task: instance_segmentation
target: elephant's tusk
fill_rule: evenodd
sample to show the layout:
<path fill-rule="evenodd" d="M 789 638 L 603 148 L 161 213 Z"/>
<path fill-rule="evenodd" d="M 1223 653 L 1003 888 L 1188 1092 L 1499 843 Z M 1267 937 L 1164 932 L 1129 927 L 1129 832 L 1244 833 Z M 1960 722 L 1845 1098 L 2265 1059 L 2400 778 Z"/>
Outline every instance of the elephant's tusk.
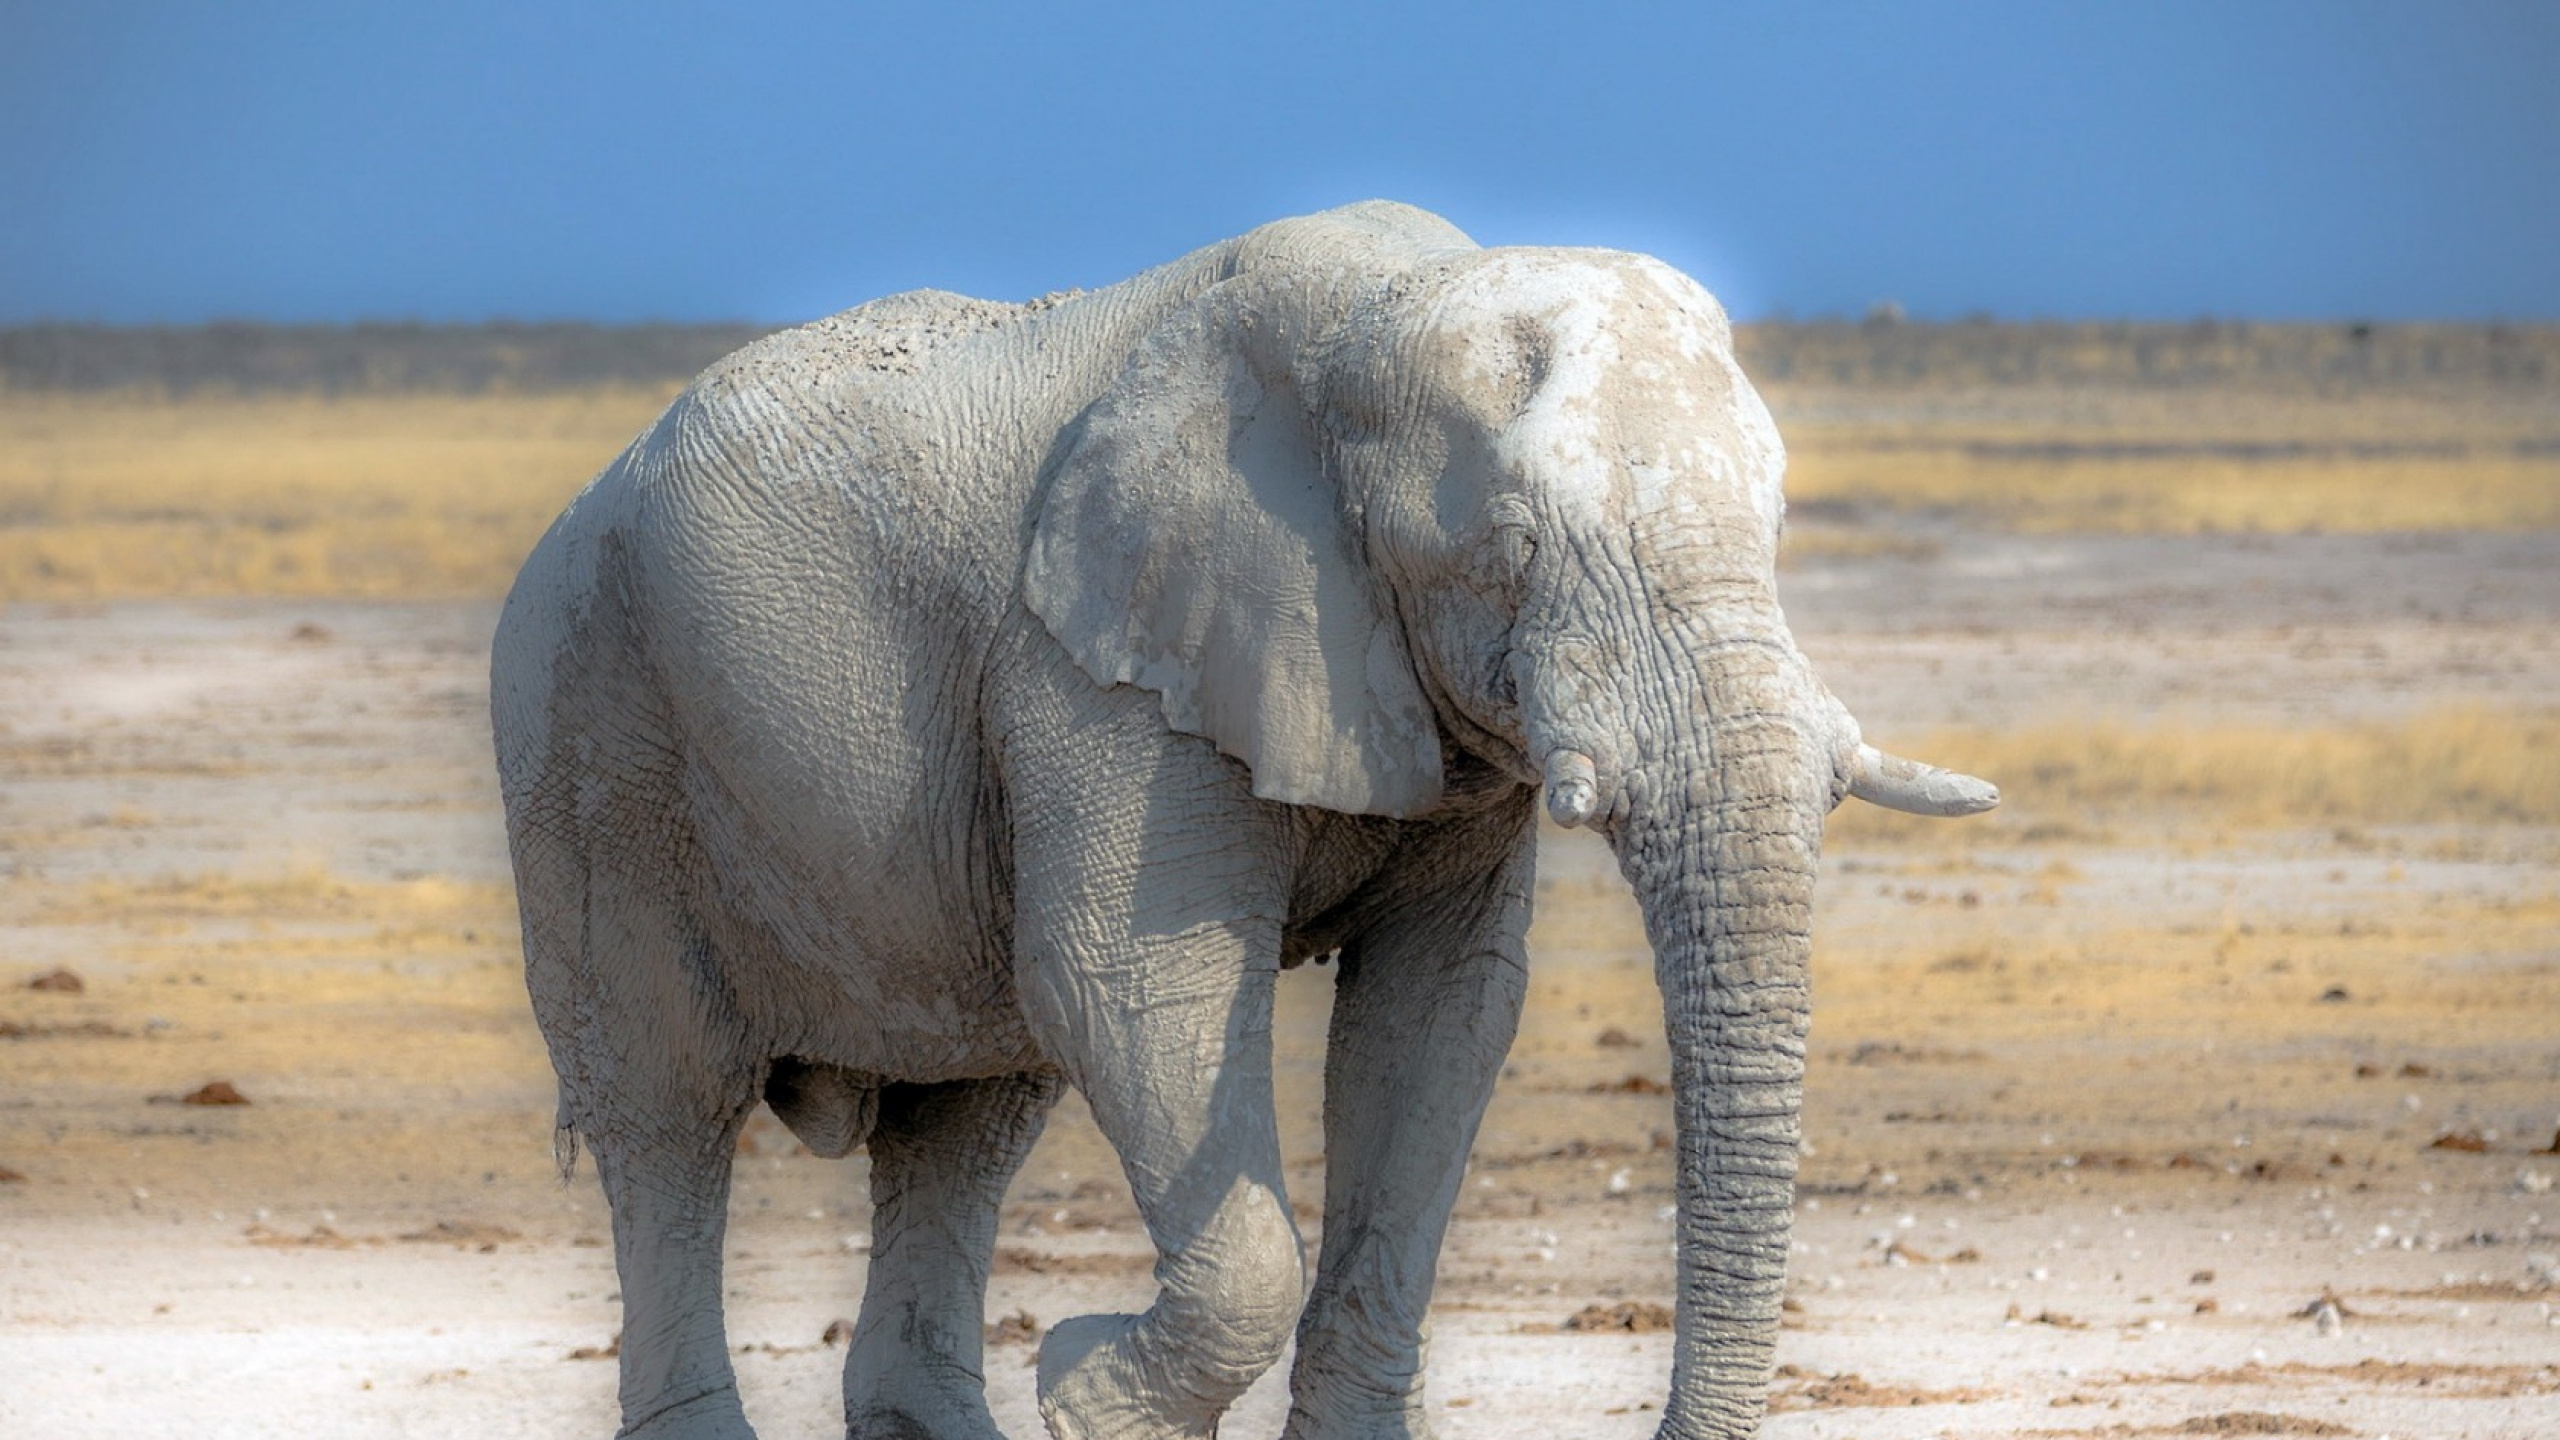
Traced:
<path fill-rule="evenodd" d="M 1548 812 L 1557 824 L 1569 828 L 1581 826 L 1589 821 L 1597 810 L 1598 798 L 1596 767 L 1588 755 L 1560 748 L 1549 753 L 1544 769 Z"/>
<path fill-rule="evenodd" d="M 1849 794 L 1875 805 L 1914 814 L 1950 818 L 1990 811 L 2000 802 L 1997 787 L 1981 779 L 1890 754 L 1863 743 L 1858 748 L 1850 780 Z"/>

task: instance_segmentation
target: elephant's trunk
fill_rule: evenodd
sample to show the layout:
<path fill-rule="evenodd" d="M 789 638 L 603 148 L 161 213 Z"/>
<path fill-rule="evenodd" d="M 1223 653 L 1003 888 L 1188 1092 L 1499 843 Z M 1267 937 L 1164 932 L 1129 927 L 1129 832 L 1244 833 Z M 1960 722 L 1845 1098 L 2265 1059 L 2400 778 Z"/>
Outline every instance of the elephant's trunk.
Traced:
<path fill-rule="evenodd" d="M 1657 717 L 1659 740 L 1628 774 L 1625 805 L 1609 831 L 1618 859 L 1642 907 L 1664 999 L 1677 1129 L 1677 1332 L 1670 1392 L 1660 1432 L 1666 1440 L 1753 1435 L 1764 1409 L 1781 1309 L 1797 1166 L 1809 999 L 1810 923 L 1823 817 L 1832 804 L 1840 742 L 1819 688 L 1772 611 L 1767 633 L 1745 636 L 1727 630 L 1689 654 L 1693 700 L 1681 714 Z"/>

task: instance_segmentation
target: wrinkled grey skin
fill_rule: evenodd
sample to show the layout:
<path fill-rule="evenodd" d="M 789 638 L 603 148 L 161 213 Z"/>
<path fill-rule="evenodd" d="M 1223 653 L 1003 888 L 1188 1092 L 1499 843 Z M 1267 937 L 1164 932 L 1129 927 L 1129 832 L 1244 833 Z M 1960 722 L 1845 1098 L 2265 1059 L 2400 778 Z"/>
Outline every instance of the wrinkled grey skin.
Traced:
<path fill-rule="evenodd" d="M 1058 1324 L 1039 1356 L 1041 1409 L 1058 1440 L 1199 1437 L 1296 1335 L 1291 1437 L 1423 1435 L 1421 1348 L 1436 1258 L 1470 1144 L 1521 1011 L 1537 805 L 1606 834 L 1645 911 L 1669 1018 L 1679 1142 L 1678 1339 L 1663 1436 L 1749 1435 L 1763 1411 L 1786 1252 L 1805 1039 L 1809 911 L 1823 817 L 1847 792 L 1941 814 L 1985 807 L 1988 786 L 1874 753 L 1795 648 L 1772 593 L 1783 452 L 1709 295 L 1655 260 L 1605 251 L 1481 250 L 1435 216 L 1376 202 L 1269 226 L 1105 290 L 1025 307 L 910 293 L 764 340 L 712 368 L 573 504 L 526 564 L 496 639 L 493 710 L 536 1010 L 560 1079 L 562 1124 L 591 1146 L 612 1207 L 626 1321 L 620 1367 L 626 1435 L 747 1436 L 722 1329 L 721 1241 L 734 1135 L 761 1098 L 821 1155 L 871 1147 L 875 1249 L 844 1385 L 852 1435 L 991 1438 L 979 1337 L 999 1201 L 1063 1082 L 1077 1086 L 1121 1158 L 1160 1256 L 1150 1310 Z M 1325 1227 L 1310 1289 L 1275 1138 L 1269 1027 L 1279 970 L 1340 950 L 1327 1068 Z"/>

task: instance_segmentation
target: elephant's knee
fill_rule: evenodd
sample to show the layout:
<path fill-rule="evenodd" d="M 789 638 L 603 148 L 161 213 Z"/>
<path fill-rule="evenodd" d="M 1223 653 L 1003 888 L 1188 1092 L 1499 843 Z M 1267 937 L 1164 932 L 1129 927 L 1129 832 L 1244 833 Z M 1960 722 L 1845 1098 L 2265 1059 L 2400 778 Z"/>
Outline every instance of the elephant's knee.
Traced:
<path fill-rule="evenodd" d="M 1207 1223 L 1166 1254 L 1158 1303 L 1145 1315 L 1078 1316 L 1053 1327 L 1041 1344 L 1038 1379 L 1043 1419 L 1055 1440 L 1213 1440 L 1221 1413 L 1278 1360 L 1289 1342 L 1302 1301 L 1303 1265 L 1297 1231 L 1276 1192 L 1239 1181 Z"/>
<path fill-rule="evenodd" d="M 1304 1303 L 1305 1272 L 1301 1238 L 1280 1194 L 1262 1187 L 1238 1185 L 1199 1242 L 1177 1257 L 1168 1275 L 1166 1301 L 1182 1334 L 1182 1342 L 1208 1389 L 1241 1392 L 1279 1359 L 1292 1338 Z"/>

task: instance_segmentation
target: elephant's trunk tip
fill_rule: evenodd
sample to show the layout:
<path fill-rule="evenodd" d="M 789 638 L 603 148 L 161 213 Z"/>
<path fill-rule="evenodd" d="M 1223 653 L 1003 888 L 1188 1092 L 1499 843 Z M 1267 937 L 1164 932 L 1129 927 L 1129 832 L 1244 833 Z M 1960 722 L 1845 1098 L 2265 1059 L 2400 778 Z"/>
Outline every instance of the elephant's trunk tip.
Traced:
<path fill-rule="evenodd" d="M 1999 805 L 1998 787 L 1978 778 L 1891 754 L 1861 742 L 1853 762 L 1848 793 L 1870 803 L 1907 813 L 1942 818 L 1953 818 L 1985 812 Z"/>
<path fill-rule="evenodd" d="M 1549 753 L 1544 768 L 1547 807 L 1550 815 L 1559 826 L 1572 828 L 1588 824 L 1598 809 L 1598 789 L 1596 767 L 1591 757 L 1576 751 L 1560 748 Z"/>

